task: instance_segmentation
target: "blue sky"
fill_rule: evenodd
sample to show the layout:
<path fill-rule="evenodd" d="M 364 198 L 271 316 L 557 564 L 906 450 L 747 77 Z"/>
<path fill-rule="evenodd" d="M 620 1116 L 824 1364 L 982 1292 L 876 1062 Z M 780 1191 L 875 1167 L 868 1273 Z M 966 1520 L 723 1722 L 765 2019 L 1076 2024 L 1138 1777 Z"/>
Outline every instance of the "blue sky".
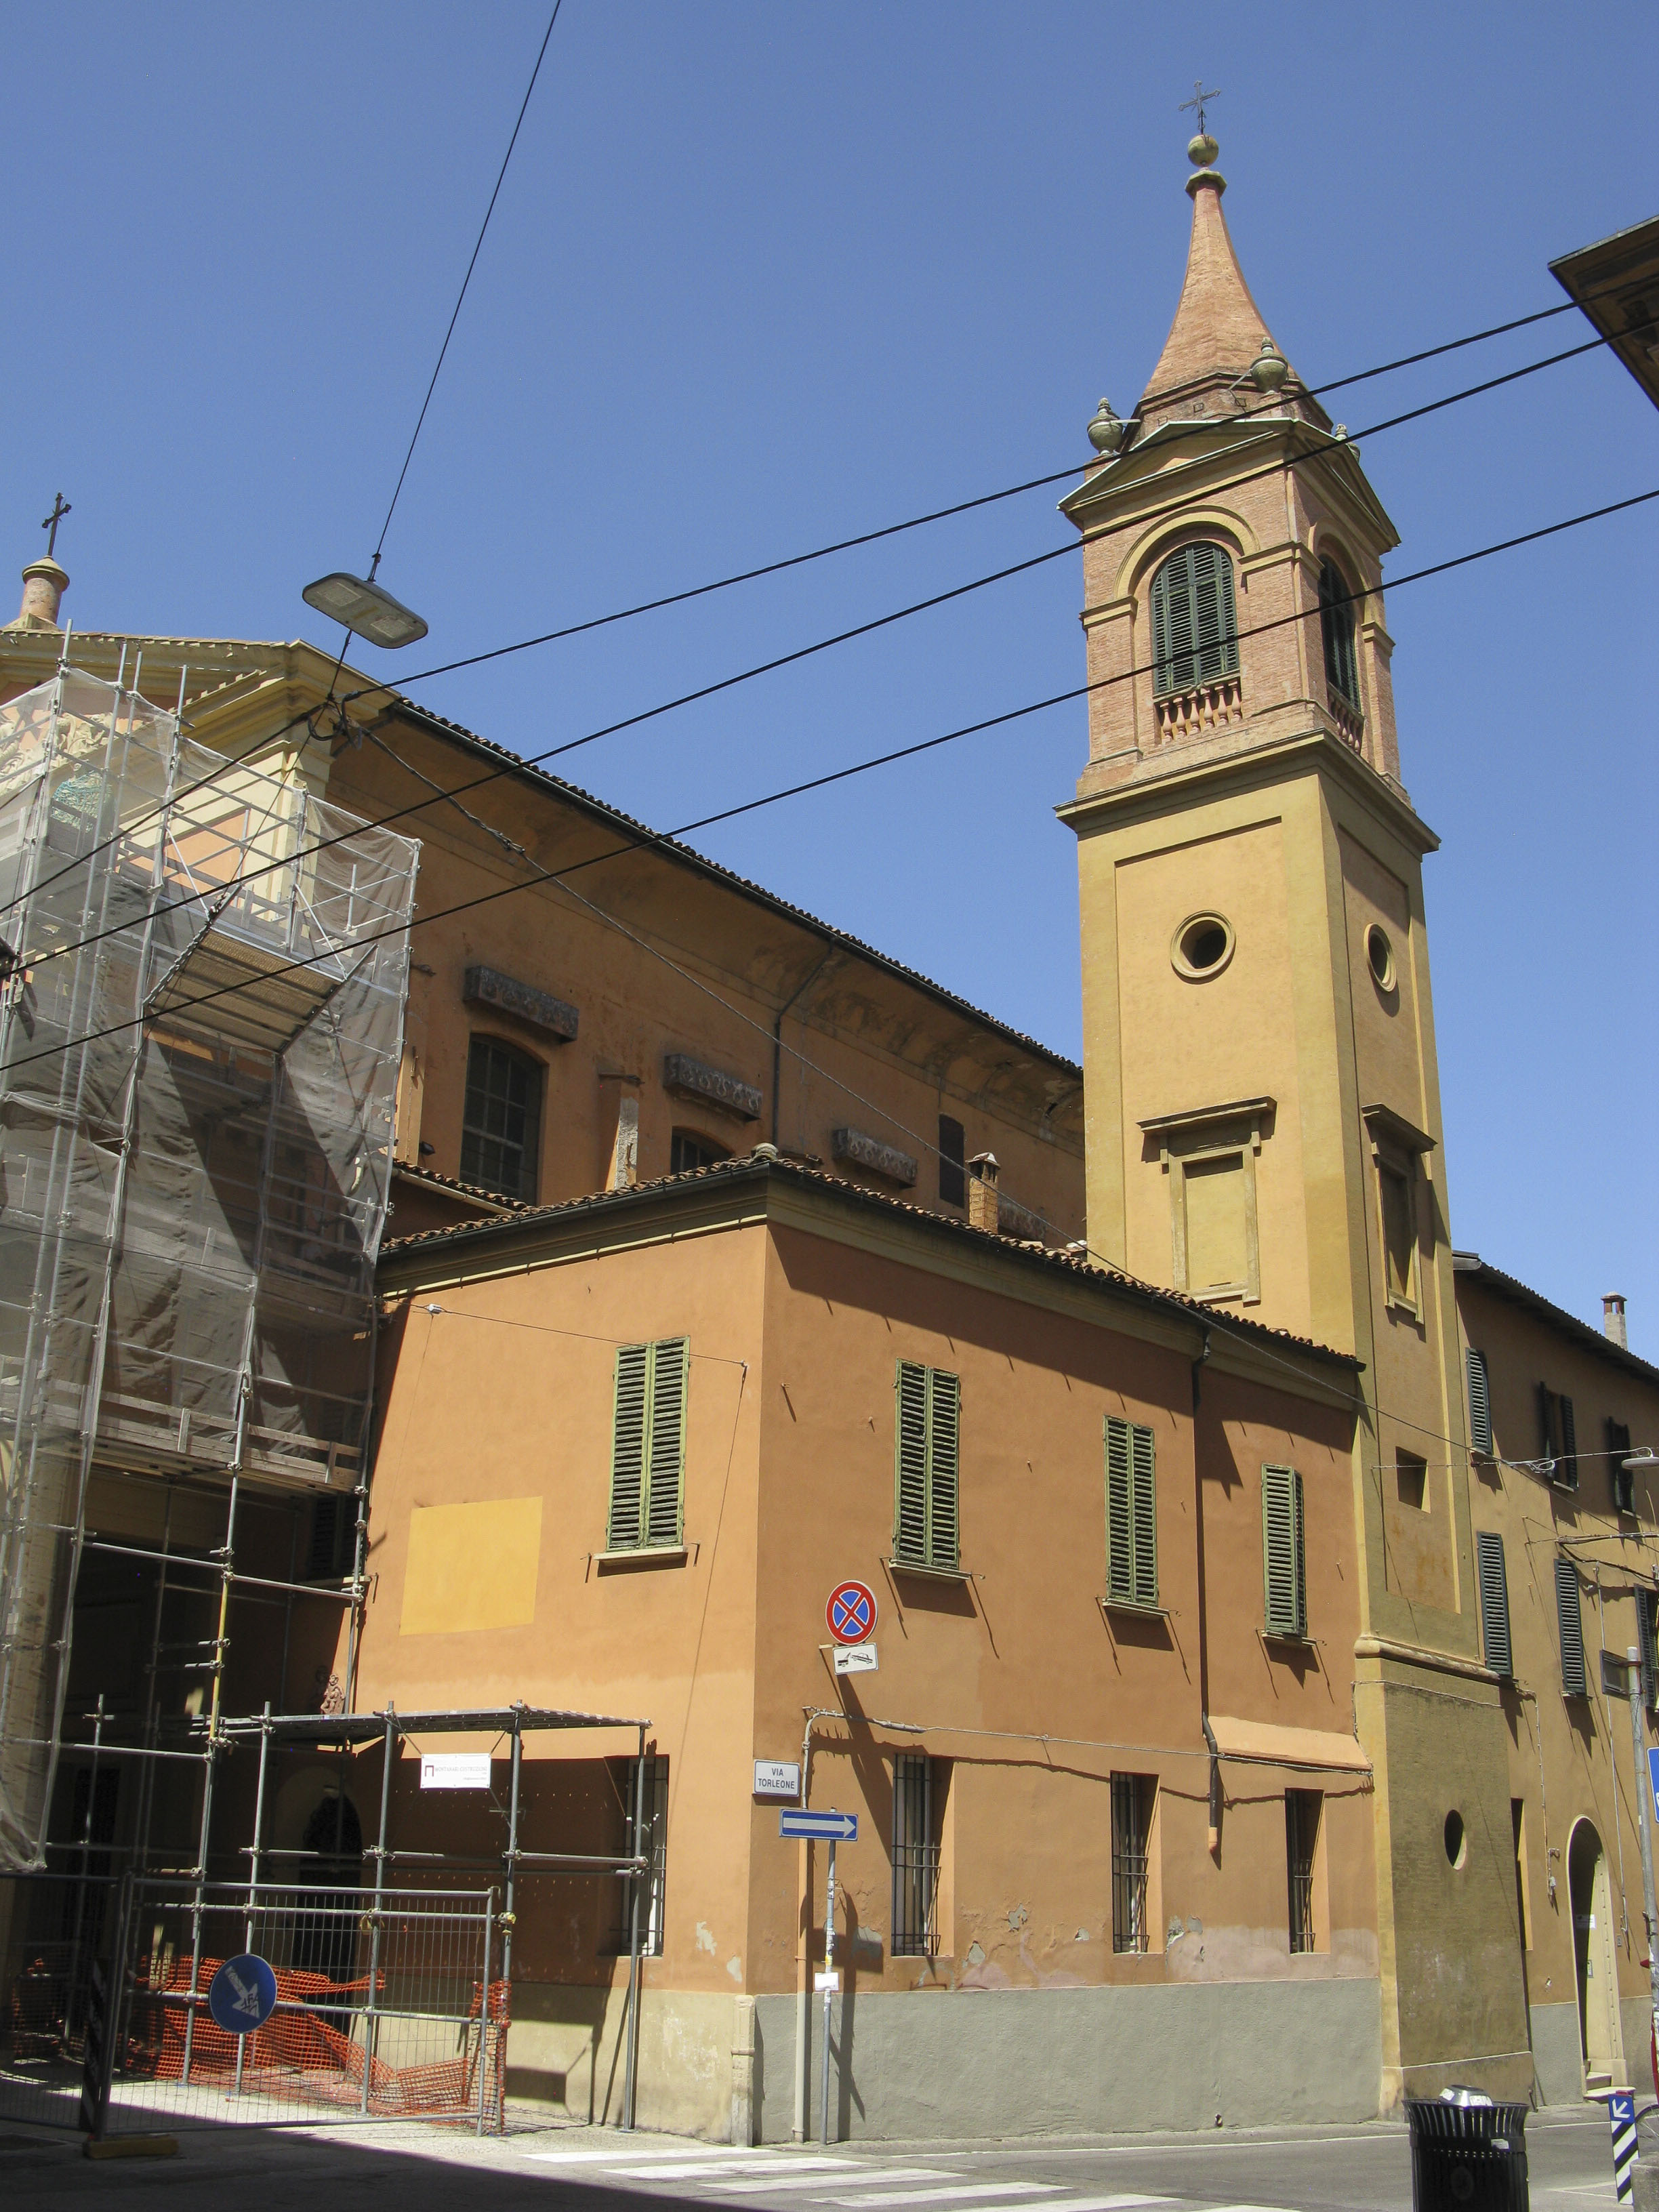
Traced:
<path fill-rule="evenodd" d="M 1159 351 L 1178 295 L 1188 220 L 1182 100 L 1204 71 L 1240 258 L 1270 325 L 1302 374 L 1316 383 L 1555 301 L 1548 259 L 1654 212 L 1654 169 L 1632 87 L 1654 80 L 1659 22 L 1648 5 L 1125 9 L 1066 0 L 799 5 L 566 0 L 387 544 L 382 580 L 431 621 L 430 641 L 386 672 L 451 659 L 1067 465 L 1103 392 L 1127 413 Z M 321 570 L 366 566 L 543 28 L 544 5 L 25 9 L 8 0 L 11 130 L 2 145 L 14 272 L 0 553 L 21 564 L 60 486 L 76 507 L 61 542 L 76 624 L 176 634 L 338 638 L 297 596 Z M 1653 1141 L 1656 689 L 1650 673 L 1656 508 L 1403 590 L 1389 605 L 1405 779 L 1444 845 L 1426 873 L 1454 1236 L 1591 1321 L 1607 1288 L 1630 1294 L 1633 1343 L 1659 1358 L 1659 1173 Z M 1065 1050 L 1079 1050 L 1074 847 L 1054 817 L 1086 750 L 1081 703 L 708 835 L 707 850 Z M 570 757 L 574 779 L 662 826 L 1080 682 L 1079 569 L 1069 558 Z M 1064 539 L 1047 492 L 803 572 L 416 688 L 434 707 L 526 754 Z M 1366 444 L 1364 464 L 1402 535 L 1395 574 L 1659 483 L 1659 417 L 1617 363 L 1596 354 Z M 1352 428 L 1574 342 L 1571 317 L 1340 396 Z"/>

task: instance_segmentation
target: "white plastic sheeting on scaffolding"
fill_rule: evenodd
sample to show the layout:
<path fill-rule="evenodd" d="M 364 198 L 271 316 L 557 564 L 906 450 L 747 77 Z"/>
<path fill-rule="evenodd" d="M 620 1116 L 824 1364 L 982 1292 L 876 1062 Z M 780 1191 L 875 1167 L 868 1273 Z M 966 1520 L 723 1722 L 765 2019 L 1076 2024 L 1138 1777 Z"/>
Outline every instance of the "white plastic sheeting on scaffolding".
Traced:
<path fill-rule="evenodd" d="M 183 738 L 175 716 L 130 691 L 70 669 L 0 708 L 0 1870 L 40 1864 L 68 1673 L 70 1625 L 86 1482 L 94 1461 L 151 1472 L 236 1468 L 283 1480 L 351 1485 L 361 1466 L 373 1359 L 374 1272 L 386 1211 L 417 845 L 319 801 L 303 784 L 218 757 Z"/>

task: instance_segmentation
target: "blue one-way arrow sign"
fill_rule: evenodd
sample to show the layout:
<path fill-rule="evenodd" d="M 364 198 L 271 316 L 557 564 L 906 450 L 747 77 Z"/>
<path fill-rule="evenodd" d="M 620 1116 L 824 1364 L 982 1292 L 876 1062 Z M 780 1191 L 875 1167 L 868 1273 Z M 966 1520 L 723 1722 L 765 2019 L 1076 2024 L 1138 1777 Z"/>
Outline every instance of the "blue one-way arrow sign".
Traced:
<path fill-rule="evenodd" d="M 849 1813 L 787 1809 L 780 1814 L 780 1838 L 836 1842 L 857 1840 L 858 1815 Z"/>

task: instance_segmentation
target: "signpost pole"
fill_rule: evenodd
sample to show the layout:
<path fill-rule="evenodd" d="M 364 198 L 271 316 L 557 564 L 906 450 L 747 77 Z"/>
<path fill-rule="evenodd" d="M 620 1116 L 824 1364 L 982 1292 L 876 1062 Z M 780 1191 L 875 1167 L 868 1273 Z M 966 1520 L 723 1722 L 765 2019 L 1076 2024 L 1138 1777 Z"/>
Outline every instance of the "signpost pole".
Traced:
<path fill-rule="evenodd" d="M 830 2142 L 830 2045 L 832 2008 L 832 1988 L 835 1973 L 836 1942 L 836 1843 L 833 1838 L 829 1842 L 825 1926 L 825 1961 L 822 2033 L 823 2043 L 821 2086 L 821 2142 L 827 2146 Z"/>
<path fill-rule="evenodd" d="M 1651 2036 L 1659 2041 L 1659 1915 L 1656 1914 L 1655 1874 L 1650 1817 L 1650 1796 L 1653 1784 L 1644 1741 L 1644 1693 L 1638 1648 L 1626 1648 L 1630 1668 L 1630 1706 L 1632 1716 L 1635 1777 L 1637 1788 L 1650 1990 Z M 1644 1601 L 1638 1590 L 1638 1601 Z M 1650 2052 L 1656 2045 L 1650 2041 Z"/>

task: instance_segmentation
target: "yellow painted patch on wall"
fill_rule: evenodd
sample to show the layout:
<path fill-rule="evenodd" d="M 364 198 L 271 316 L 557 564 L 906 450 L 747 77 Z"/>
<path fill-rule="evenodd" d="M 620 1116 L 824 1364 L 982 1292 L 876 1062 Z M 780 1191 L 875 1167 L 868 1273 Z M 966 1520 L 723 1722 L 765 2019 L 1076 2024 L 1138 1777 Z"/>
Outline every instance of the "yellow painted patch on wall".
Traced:
<path fill-rule="evenodd" d="M 494 1630 L 530 1624 L 534 1617 L 538 1567 L 542 1499 L 532 1497 L 416 1508 L 412 1512 L 399 1633 L 406 1636 Z"/>

